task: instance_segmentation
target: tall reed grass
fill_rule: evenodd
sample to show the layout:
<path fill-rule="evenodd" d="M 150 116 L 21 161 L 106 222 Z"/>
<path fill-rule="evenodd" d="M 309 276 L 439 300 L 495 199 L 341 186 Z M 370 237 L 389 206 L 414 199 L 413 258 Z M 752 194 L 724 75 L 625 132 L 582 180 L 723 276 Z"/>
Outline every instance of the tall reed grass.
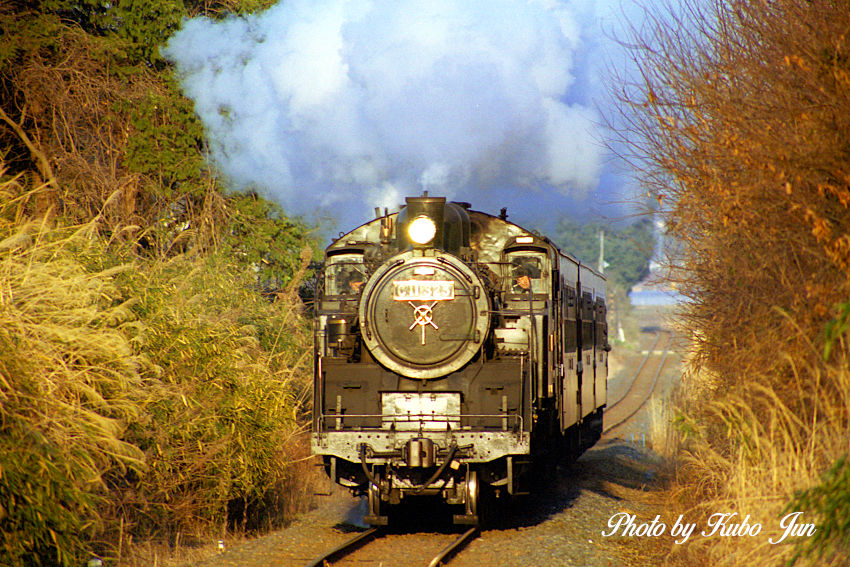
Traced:
<path fill-rule="evenodd" d="M 105 529 L 100 512 L 109 499 L 109 478 L 146 475 L 147 467 L 144 451 L 124 438 L 129 425 L 145 416 L 140 394 L 142 384 L 136 352 L 118 325 L 128 317 L 127 305 L 111 300 L 119 294 L 113 278 L 130 267 L 121 265 L 98 271 L 88 271 L 68 250 L 69 242 L 81 242 L 91 237 L 85 227 L 74 231 L 53 231 L 44 225 L 28 224 L 18 228 L 2 222 L 0 229 L 0 411 L 0 551 L 5 564 L 71 564 L 88 540 Z"/>
<path fill-rule="evenodd" d="M 769 378 L 754 376 L 751 382 L 720 395 L 711 387 L 712 379 L 704 374 L 688 376 L 680 407 L 678 434 L 680 467 L 676 484 L 676 499 L 683 515 L 704 528 L 709 515 L 716 513 L 738 513 L 729 523 L 738 523 L 749 514 L 749 524 L 760 523 L 764 530 L 755 537 L 693 537 L 686 545 L 676 546 L 671 557 L 673 563 L 689 564 L 707 559 L 717 565 L 759 564 L 764 565 L 786 565 L 793 562 L 816 565 L 847 565 L 850 561 L 850 551 L 847 546 L 850 484 L 847 480 L 829 483 L 823 477 L 824 472 L 842 463 L 850 448 L 850 355 L 843 342 L 839 354 L 828 363 L 812 363 L 813 357 L 802 366 L 789 359 L 794 372 L 792 383 L 776 389 Z M 783 532 L 780 519 L 793 512 L 802 512 L 797 523 L 816 523 L 820 536 L 789 537 L 776 545 L 769 540 L 779 541 Z M 832 535 L 822 533 L 832 522 Z"/>
<path fill-rule="evenodd" d="M 218 537 L 229 531 L 279 524 L 301 496 L 299 460 L 304 457 L 303 420 L 309 400 L 309 329 L 292 289 L 273 300 L 258 291 L 256 275 L 235 261 L 215 253 L 148 258 L 135 254 L 134 243 L 110 240 L 96 220 L 80 226 L 25 221 L 16 213 L 15 202 L 26 191 L 11 180 L 0 185 L 0 565 L 80 565 L 93 553 L 113 561 L 121 558 L 135 539 L 156 537 L 169 544 L 187 533 Z"/>

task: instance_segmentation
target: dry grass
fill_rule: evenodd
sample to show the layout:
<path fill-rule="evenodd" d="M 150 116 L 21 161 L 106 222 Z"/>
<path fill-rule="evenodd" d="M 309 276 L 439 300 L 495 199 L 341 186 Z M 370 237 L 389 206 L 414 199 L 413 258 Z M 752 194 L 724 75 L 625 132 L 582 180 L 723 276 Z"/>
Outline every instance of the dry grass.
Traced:
<path fill-rule="evenodd" d="M 129 551 L 138 558 L 148 542 L 162 541 L 169 547 L 220 539 L 279 525 L 309 504 L 307 457 L 302 431 L 310 393 L 310 328 L 293 293 L 271 301 L 258 291 L 255 273 L 216 253 L 147 259 L 134 256 L 132 245 L 102 237 L 98 219 L 80 226 L 63 226 L 52 221 L 21 222 L 14 209 L 27 190 L 12 180 L 0 185 L 0 484 L 0 563 L 12 565 L 79 565 L 90 552 L 120 562 Z"/>
<path fill-rule="evenodd" d="M 666 396 L 653 396 L 649 401 L 646 409 L 649 422 L 649 443 L 651 448 L 658 454 L 666 459 L 671 457 L 674 445 L 671 441 L 671 430 L 673 421 L 670 409 L 670 403 Z"/>
<path fill-rule="evenodd" d="M 170 541 L 156 538 L 146 538 L 129 544 L 125 548 L 121 563 L 122 567 L 149 567 L 153 565 L 164 567 L 181 567 L 191 565 L 220 553 L 219 540 L 227 550 L 244 543 L 254 536 L 279 527 L 299 513 L 315 506 L 314 494 L 327 485 L 327 478 L 314 464 L 315 460 L 310 457 L 308 437 L 304 435 L 294 439 L 295 446 L 286 448 L 286 456 L 293 461 L 290 475 L 276 486 L 271 487 L 268 491 L 266 504 L 269 510 L 265 517 L 265 525 L 255 526 L 255 531 L 230 530 L 223 535 L 219 533 L 199 530 L 189 533 L 177 533 Z"/>
<path fill-rule="evenodd" d="M 757 559 L 760 565 L 785 565 L 801 549 L 794 544 L 806 545 L 809 538 L 789 538 L 785 544 L 771 545 L 769 539 L 781 537 L 780 519 L 789 512 L 805 512 L 799 522 L 820 523 L 822 518 L 817 511 L 788 505 L 795 492 L 818 484 L 824 470 L 848 451 L 850 433 L 850 366 L 844 356 L 839 364 L 798 369 L 793 404 L 785 402 L 777 391 L 756 382 L 722 396 L 696 396 L 688 398 L 684 409 L 688 418 L 681 424 L 680 431 L 685 433 L 679 452 L 680 465 L 674 497 L 680 513 L 704 527 L 707 516 L 720 512 L 738 513 L 737 521 L 750 514 L 750 523 L 762 523 L 763 531 L 756 537 L 730 537 L 694 538 L 685 545 L 676 547 L 671 558 L 674 563 L 689 564 L 698 559 L 720 565 L 737 565 Z M 839 552 L 803 562 L 820 565 L 845 565 L 850 558 Z M 821 386 L 811 395 L 809 388 L 800 386 L 807 380 Z M 689 383 L 702 387 L 700 376 L 691 376 Z"/>
<path fill-rule="evenodd" d="M 0 229 L 0 383 L 2 430 L 0 437 L 0 500 L 3 504 L 2 555 L 13 563 L 39 561 L 69 564 L 86 539 L 105 528 L 98 512 L 107 500 L 107 479 L 112 476 L 143 475 L 147 468 L 144 452 L 123 438 L 128 425 L 145 414 L 137 396 L 141 386 L 136 356 L 127 338 L 117 326 L 126 316 L 126 304 L 113 305 L 109 298 L 117 292 L 112 278 L 128 268 L 122 265 L 91 273 L 64 250 L 70 242 L 88 239 L 87 227 L 58 232 L 47 238 L 49 227 L 32 223 L 14 230 L 7 224 L 1 224 Z"/>

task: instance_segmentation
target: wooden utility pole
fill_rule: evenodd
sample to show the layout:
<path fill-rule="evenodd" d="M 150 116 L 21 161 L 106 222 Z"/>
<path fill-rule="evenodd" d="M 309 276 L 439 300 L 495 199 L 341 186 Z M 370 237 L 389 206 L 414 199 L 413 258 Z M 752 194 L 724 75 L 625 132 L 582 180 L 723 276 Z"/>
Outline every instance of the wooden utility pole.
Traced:
<path fill-rule="evenodd" d="M 600 230 L 599 233 L 600 247 L 598 265 L 598 270 L 600 274 L 604 274 L 604 230 Z"/>

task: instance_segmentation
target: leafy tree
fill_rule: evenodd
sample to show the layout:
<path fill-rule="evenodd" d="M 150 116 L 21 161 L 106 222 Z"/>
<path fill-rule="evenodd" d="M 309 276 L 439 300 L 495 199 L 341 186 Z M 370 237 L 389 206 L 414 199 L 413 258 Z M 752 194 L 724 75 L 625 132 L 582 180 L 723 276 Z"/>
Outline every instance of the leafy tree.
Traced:
<path fill-rule="evenodd" d="M 176 0 L 102 2 L 98 0 L 46 0 L 37 6 L 18 10 L 0 10 L 0 79 L 0 144 L 10 174 L 22 173 L 35 185 L 46 184 L 42 191 L 21 201 L 21 214 L 40 216 L 49 210 L 84 222 L 99 215 L 112 230 L 123 226 L 152 227 L 159 224 L 219 225 L 191 216 L 212 213 L 205 205 L 208 195 L 218 193 L 218 183 L 205 164 L 204 128 L 194 113 L 192 102 L 183 97 L 168 65 L 159 57 L 159 46 L 177 27 L 182 18 L 201 14 L 219 18 L 267 7 L 271 2 L 261 0 L 197 2 Z M 170 250 L 170 245 L 159 242 L 158 250 Z"/>
<path fill-rule="evenodd" d="M 563 249 L 575 255 L 586 264 L 597 268 L 600 245 L 600 232 L 604 232 L 604 259 L 607 265 L 604 271 L 613 284 L 628 288 L 640 281 L 648 274 L 648 265 L 653 253 L 655 243 L 652 222 L 645 218 L 623 228 L 613 228 L 600 223 L 587 223 L 583 224 L 564 218 L 559 221 L 556 233 L 557 244 Z"/>
<path fill-rule="evenodd" d="M 105 2 L 101 0 L 42 0 L 40 7 L 44 13 L 56 14 L 81 26 L 88 33 L 116 38 L 124 41 L 126 53 L 134 62 L 142 62 L 163 69 L 165 65 L 158 48 L 178 29 L 183 18 L 201 15 L 209 17 L 221 17 L 254 12 L 268 7 L 275 3 L 268 0 L 221 0 L 217 1 L 189 0 L 117 0 L 113 2 Z"/>
<path fill-rule="evenodd" d="M 311 247 L 309 229 L 304 223 L 288 219 L 278 205 L 260 197 L 255 192 L 234 196 L 228 200 L 226 228 L 222 235 L 222 251 L 256 272 L 258 286 L 266 292 L 276 292 L 288 286 L 304 264 L 310 260 L 315 244 Z"/>
<path fill-rule="evenodd" d="M 204 168 L 203 149 L 204 144 L 203 127 L 195 115 L 191 102 L 178 95 L 172 84 L 165 92 L 147 92 L 139 100 L 119 102 L 119 107 L 128 117 L 133 132 L 128 138 L 124 163 L 131 170 L 139 173 L 151 180 L 150 189 L 167 197 L 177 194 L 188 194 L 198 196 L 203 193 L 202 172 Z"/>

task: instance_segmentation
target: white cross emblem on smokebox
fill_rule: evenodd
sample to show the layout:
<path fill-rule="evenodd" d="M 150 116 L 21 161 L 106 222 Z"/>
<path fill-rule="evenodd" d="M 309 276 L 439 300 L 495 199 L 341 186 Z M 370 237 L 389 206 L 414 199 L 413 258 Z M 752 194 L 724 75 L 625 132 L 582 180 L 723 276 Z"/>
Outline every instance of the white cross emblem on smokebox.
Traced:
<path fill-rule="evenodd" d="M 402 281 L 393 281 L 393 299 L 397 301 L 407 301 L 413 310 L 414 322 L 408 328 L 412 332 L 417 326 L 421 327 L 422 336 L 421 344 L 425 346 L 425 335 L 426 327 L 430 325 L 437 331 L 440 327 L 433 321 L 433 309 L 439 301 L 451 300 L 455 299 L 454 290 L 454 280 L 406 280 Z M 417 305 L 413 302 L 425 302 Z"/>
<path fill-rule="evenodd" d="M 416 306 L 411 301 L 410 305 L 414 310 L 415 319 L 409 328 L 410 332 L 418 325 L 422 327 L 422 339 L 421 344 L 425 346 L 425 328 L 429 324 L 438 330 L 439 328 L 433 320 L 433 314 L 432 309 L 437 303 L 435 300 L 431 305 L 423 304 Z"/>

